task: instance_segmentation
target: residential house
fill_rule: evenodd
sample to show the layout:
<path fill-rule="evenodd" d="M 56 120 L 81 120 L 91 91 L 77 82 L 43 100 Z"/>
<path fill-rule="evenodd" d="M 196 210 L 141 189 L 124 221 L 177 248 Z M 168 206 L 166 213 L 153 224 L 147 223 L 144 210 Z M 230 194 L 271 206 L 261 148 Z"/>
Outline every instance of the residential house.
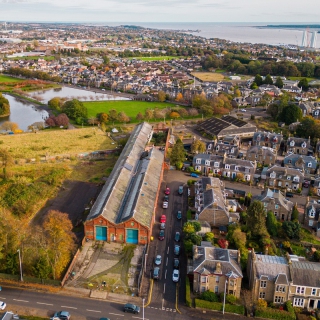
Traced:
<path fill-rule="evenodd" d="M 295 137 L 289 137 L 286 143 L 285 151 L 287 152 L 291 152 L 297 154 L 309 155 L 313 155 L 313 148 L 310 143 L 310 139 L 307 139 Z"/>
<path fill-rule="evenodd" d="M 286 221 L 291 220 L 291 216 L 293 207 L 294 205 L 291 201 L 287 200 L 283 194 L 277 189 L 271 189 L 267 188 L 267 189 L 263 191 L 261 195 L 259 196 L 254 197 L 255 200 L 259 200 L 260 201 L 264 204 L 264 208 L 267 212 L 272 211 L 275 216 L 278 220 Z"/>
<path fill-rule="evenodd" d="M 315 152 L 317 157 L 320 158 L 320 140 L 318 139 L 317 138 L 316 148 Z"/>
<path fill-rule="evenodd" d="M 254 133 L 252 141 L 252 145 L 255 146 L 263 146 L 271 148 L 277 150 L 279 150 L 283 137 L 282 133 L 278 134 L 279 133 L 258 131 Z"/>
<path fill-rule="evenodd" d="M 240 159 L 228 158 L 226 154 L 223 156 L 207 154 L 196 154 L 193 159 L 193 166 L 196 170 L 201 171 L 203 175 L 220 175 L 229 178 L 233 179 L 237 179 L 248 181 L 252 181 L 256 167 L 256 163 L 251 161 L 245 160 Z"/>
<path fill-rule="evenodd" d="M 283 162 L 285 167 L 293 168 L 297 169 L 301 171 L 306 175 L 313 174 L 316 172 L 317 166 L 317 161 L 315 157 L 311 156 L 304 155 L 298 154 L 292 154 L 285 156 Z"/>
<path fill-rule="evenodd" d="M 318 120 L 320 119 L 320 109 L 319 107 L 312 110 L 312 117 Z"/>
<path fill-rule="evenodd" d="M 318 238 L 320 235 L 320 204 L 314 200 L 310 200 L 308 196 L 306 205 L 305 210 L 304 223 L 306 227 L 309 227 L 316 231 Z"/>
<path fill-rule="evenodd" d="M 300 124 L 300 123 L 298 120 L 297 122 L 291 123 L 288 127 L 289 131 L 291 132 L 295 132 Z"/>
<path fill-rule="evenodd" d="M 304 179 L 304 174 L 299 170 L 292 168 L 282 167 L 275 165 L 274 165 L 266 171 L 266 182 L 267 186 L 275 188 L 284 188 L 293 190 L 297 190 L 302 188 L 302 184 Z"/>
<path fill-rule="evenodd" d="M 289 85 L 284 85 L 282 89 L 284 91 L 292 93 L 300 93 L 302 92 L 302 88 L 297 87 L 299 86 Z"/>
<path fill-rule="evenodd" d="M 224 195 L 223 190 L 222 192 L 223 185 L 219 178 L 203 177 L 196 182 L 194 186 L 195 188 L 195 199 L 196 219 L 200 221 L 207 221 L 212 226 L 218 226 L 227 225 L 231 222 L 235 222 L 239 221 L 239 214 L 236 212 L 229 212 Z"/>
<path fill-rule="evenodd" d="M 277 157 L 277 154 L 275 150 L 271 148 L 263 146 L 256 145 L 251 147 L 250 148 L 246 154 L 246 160 L 253 161 L 257 161 L 257 163 L 259 163 L 263 165 L 274 165 L 276 161 Z"/>
<path fill-rule="evenodd" d="M 317 196 L 320 196 L 320 177 L 318 176 L 316 176 L 312 186 L 313 188 L 316 192 Z"/>
<path fill-rule="evenodd" d="M 223 142 L 218 142 L 212 151 L 212 154 L 223 156 L 225 155 L 230 158 L 237 158 L 237 157 L 239 153 L 239 149 L 237 145 L 224 144 Z"/>
<path fill-rule="evenodd" d="M 241 288 L 241 284 L 243 276 L 240 263 L 240 252 L 237 250 L 224 249 L 216 247 L 213 247 L 211 243 L 202 242 L 200 246 L 193 245 L 193 263 L 192 268 L 189 269 L 193 277 L 193 291 L 196 293 L 201 293 L 210 290 L 218 294 L 226 292 L 229 295 L 233 295 L 238 298 L 240 298 Z"/>

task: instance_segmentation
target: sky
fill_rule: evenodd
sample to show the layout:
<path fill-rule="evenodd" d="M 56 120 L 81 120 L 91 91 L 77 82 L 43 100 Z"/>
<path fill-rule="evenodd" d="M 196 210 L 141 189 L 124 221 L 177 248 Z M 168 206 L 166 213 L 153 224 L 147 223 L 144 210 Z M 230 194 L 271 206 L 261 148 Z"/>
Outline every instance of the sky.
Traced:
<path fill-rule="evenodd" d="M 21 21 L 48 22 L 142 22 L 263 22 L 287 23 L 292 22 L 320 22 L 320 14 L 319 0 L 232 0 L 127 0 L 12 0 L 0 0 L 0 21 L 15 22 Z"/>

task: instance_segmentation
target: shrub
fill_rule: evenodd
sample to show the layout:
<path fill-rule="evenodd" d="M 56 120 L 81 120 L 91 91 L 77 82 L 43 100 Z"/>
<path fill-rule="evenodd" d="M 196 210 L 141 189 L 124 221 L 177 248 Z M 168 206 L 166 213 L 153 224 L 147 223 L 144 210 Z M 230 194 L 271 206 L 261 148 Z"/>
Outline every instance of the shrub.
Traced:
<path fill-rule="evenodd" d="M 227 294 L 226 297 L 226 301 L 228 304 L 232 304 L 232 305 L 236 304 L 238 299 L 233 295 L 229 294 Z"/>
<path fill-rule="evenodd" d="M 283 320 L 295 320 L 296 318 L 295 314 L 290 313 L 286 311 L 277 309 L 265 308 L 260 309 L 258 308 L 255 312 L 255 317 L 266 318 L 270 319 Z"/>
<path fill-rule="evenodd" d="M 196 308 L 202 308 L 220 311 L 224 310 L 223 309 L 223 303 L 219 302 L 211 302 L 198 299 L 195 299 L 195 304 Z M 225 304 L 225 311 L 228 312 L 233 313 L 240 314 L 244 315 L 245 310 L 244 306 L 240 305 L 237 305 Z"/>
<path fill-rule="evenodd" d="M 219 298 L 217 294 L 210 290 L 206 290 L 208 291 L 203 292 L 200 297 L 203 300 L 213 302 L 218 302 L 219 300 Z"/>
<path fill-rule="evenodd" d="M 291 313 L 294 313 L 294 309 L 292 305 L 292 302 L 288 300 L 287 302 L 286 300 L 285 306 L 286 310 Z"/>
<path fill-rule="evenodd" d="M 263 309 L 267 308 L 267 301 L 263 299 L 258 299 L 257 303 L 257 307 Z"/>
<path fill-rule="evenodd" d="M 190 307 L 192 306 L 192 302 L 190 294 L 190 282 L 188 277 L 186 277 L 186 304 L 189 308 Z"/>

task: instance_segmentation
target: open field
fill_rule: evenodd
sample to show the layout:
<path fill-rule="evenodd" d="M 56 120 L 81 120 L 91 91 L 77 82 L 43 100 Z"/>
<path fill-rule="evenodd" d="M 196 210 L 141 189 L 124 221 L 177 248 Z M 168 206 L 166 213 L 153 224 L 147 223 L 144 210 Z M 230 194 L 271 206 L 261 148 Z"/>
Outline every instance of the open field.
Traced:
<path fill-rule="evenodd" d="M 7 58 L 10 60 L 34 60 L 43 59 L 47 61 L 50 61 L 55 59 L 54 56 L 24 56 L 26 57 L 21 57 Z"/>
<path fill-rule="evenodd" d="M 210 72 L 193 72 L 192 75 L 202 80 L 203 81 L 216 82 L 224 80 L 225 78 L 222 74 L 218 73 Z"/>
<path fill-rule="evenodd" d="M 6 83 L 10 82 L 14 83 L 17 82 L 21 82 L 21 79 L 16 78 L 8 76 L 1 74 L 0 75 L 0 83 L 4 82 Z"/>
<path fill-rule="evenodd" d="M 318 80 L 316 78 L 304 77 L 287 77 L 288 80 L 299 80 L 300 82 L 300 80 L 305 78 L 309 81 L 307 82 L 314 80 Z"/>
<path fill-rule="evenodd" d="M 97 128 L 85 128 L 81 129 L 69 130 L 60 129 L 62 130 L 50 131 L 42 130 L 35 134 L 34 133 L 30 133 L 0 136 L 0 147 L 9 150 L 11 155 L 15 159 L 28 159 L 47 156 L 68 155 L 74 156 L 79 153 L 96 151 L 97 150 L 114 149 L 115 145 L 112 145 L 112 141 L 108 138 L 104 132 Z"/>
<path fill-rule="evenodd" d="M 148 102 L 142 101 L 120 100 L 117 101 L 94 101 L 96 102 L 87 101 L 83 102 L 84 106 L 88 109 L 88 117 L 96 117 L 96 115 L 103 112 L 106 113 L 113 109 L 117 110 L 119 112 L 125 112 L 127 116 L 132 117 L 130 118 L 135 118 L 140 111 L 143 115 L 147 109 L 153 109 L 157 108 L 159 109 L 163 109 L 167 107 L 174 107 L 176 104 L 161 102 Z"/>
<path fill-rule="evenodd" d="M 169 60 L 178 59 L 181 57 L 175 56 L 159 56 L 155 57 L 134 57 L 130 59 L 135 59 L 145 61 L 158 61 Z"/>

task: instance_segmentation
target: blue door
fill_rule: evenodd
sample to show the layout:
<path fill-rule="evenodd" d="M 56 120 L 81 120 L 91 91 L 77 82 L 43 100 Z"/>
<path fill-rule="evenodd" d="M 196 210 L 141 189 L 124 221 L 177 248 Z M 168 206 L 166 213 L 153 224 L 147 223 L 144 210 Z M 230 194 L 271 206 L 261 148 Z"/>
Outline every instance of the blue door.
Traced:
<path fill-rule="evenodd" d="M 96 240 L 107 241 L 107 228 L 105 227 L 100 226 L 96 226 Z"/>
<path fill-rule="evenodd" d="M 128 243 L 137 244 L 138 242 L 138 230 L 134 229 L 127 229 L 126 232 L 126 243 Z"/>

